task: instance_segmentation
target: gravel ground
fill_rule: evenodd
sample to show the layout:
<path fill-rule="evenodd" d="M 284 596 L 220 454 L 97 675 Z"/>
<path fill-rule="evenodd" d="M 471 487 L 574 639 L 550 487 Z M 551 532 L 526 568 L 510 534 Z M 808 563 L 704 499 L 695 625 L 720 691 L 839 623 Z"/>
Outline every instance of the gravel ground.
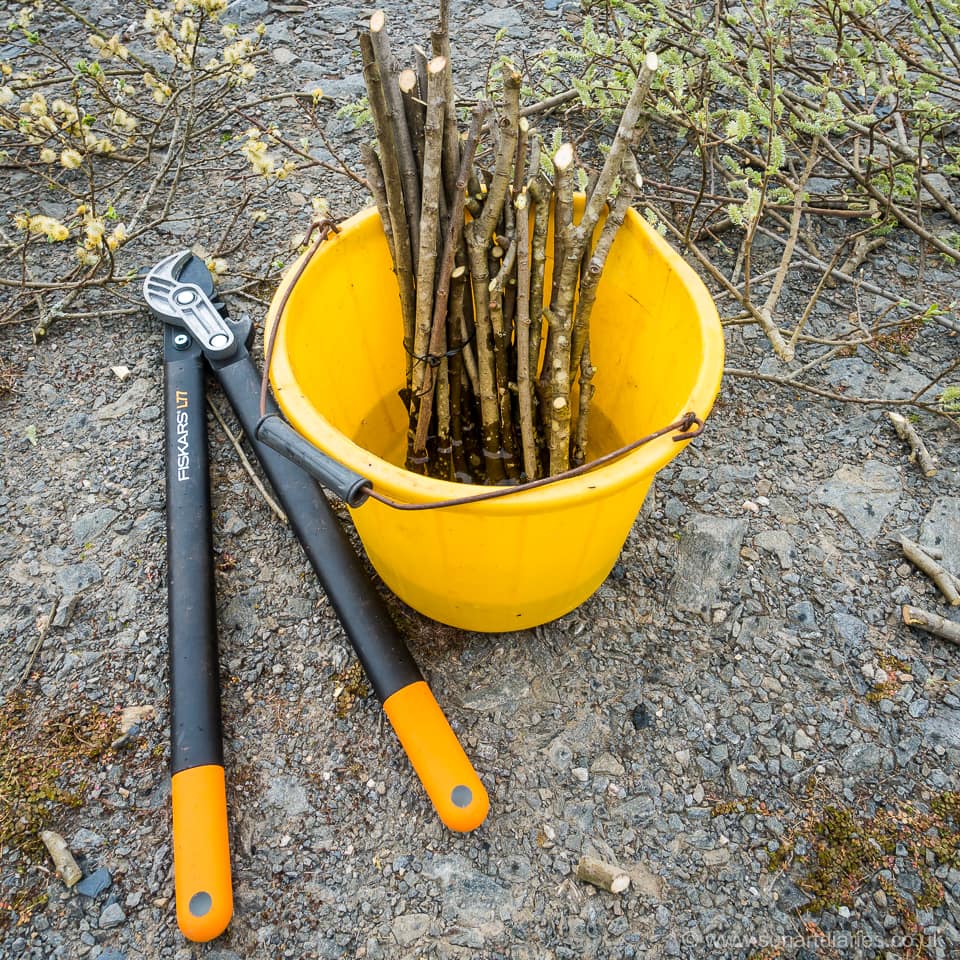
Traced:
<path fill-rule="evenodd" d="M 62 325 L 35 347 L 24 328 L 0 327 L 0 350 L 18 376 L 15 392 L 3 400 L 0 487 L 0 666 L 5 691 L 22 676 L 54 600 L 59 609 L 32 666 L 26 688 L 34 718 L 100 708 L 112 723 L 124 707 L 147 707 L 123 741 L 84 766 L 85 800 L 49 825 L 65 836 L 86 877 L 81 892 L 10 850 L 3 851 L 0 900 L 39 876 L 50 902 L 27 923 L 0 928 L 0 956 L 32 958 L 454 958 L 863 957 L 904 955 L 910 937 L 901 903 L 926 934 L 929 957 L 960 956 L 960 865 L 920 856 L 906 835 L 848 902 L 805 912 L 803 844 L 828 805 L 874 823 L 882 810 L 925 810 L 959 784 L 960 710 L 956 648 L 900 624 L 899 604 L 909 601 L 958 619 L 889 539 L 897 532 L 943 549 L 945 565 L 960 573 L 960 442 L 942 420 L 919 421 L 941 469 L 929 480 L 909 463 L 881 408 L 836 403 L 728 377 L 706 433 L 661 473 L 609 579 L 580 610 L 523 634 L 471 635 L 431 623 L 391 597 L 387 599 L 490 793 L 491 813 L 479 831 L 455 836 L 439 824 L 372 696 L 341 702 L 335 695 L 353 658 L 344 634 L 291 534 L 270 514 L 218 425 L 210 424 L 227 766 L 236 911 L 227 934 L 209 946 L 189 945 L 178 932 L 174 913 L 167 767 L 166 609 L 160 329 L 146 314 Z M 235 3 L 243 17 L 264 19 L 278 50 L 263 82 L 315 81 L 342 93 L 356 85 L 356 29 L 362 7 Z M 956 337 L 929 324 L 905 357 L 866 351 L 832 361 L 821 373 L 823 387 L 891 398 L 907 396 L 957 350 Z M 567 2 L 454 4 L 467 23 L 505 29 L 508 51 L 548 44 L 560 23 L 576 26 L 580 12 Z M 866 266 L 865 279 L 920 301 L 957 296 L 955 273 L 932 265 L 918 276 L 912 239 L 897 236 Z M 585 853 L 620 864 L 633 880 L 625 894 L 609 895 L 576 880 L 576 864 Z M 772 373 L 781 367 L 753 328 L 728 327 L 729 363 Z M 426 36 L 431 17 L 418 4 L 394 2 L 395 46 Z M 277 213 L 280 232 L 301 226 L 304 185 L 291 183 Z M 325 186 L 341 216 L 359 208 L 362 195 L 334 182 Z M 851 295 L 840 288 L 813 315 L 822 333 Z M 461 56 L 463 73 L 480 78 L 492 51 L 489 43 Z M 786 295 L 785 309 L 802 312 L 810 277 L 796 275 Z M 348 153 L 357 144 L 348 124 L 331 120 L 329 131 Z M 938 903 L 921 897 L 925 868 L 944 889 Z M 251 271 L 273 255 L 264 241 L 247 251 Z M 158 254 L 177 248 L 173 234 L 158 242 Z M 92 3 L 108 23 L 116 8 Z M 796 856 L 770 861 L 788 843 Z"/>

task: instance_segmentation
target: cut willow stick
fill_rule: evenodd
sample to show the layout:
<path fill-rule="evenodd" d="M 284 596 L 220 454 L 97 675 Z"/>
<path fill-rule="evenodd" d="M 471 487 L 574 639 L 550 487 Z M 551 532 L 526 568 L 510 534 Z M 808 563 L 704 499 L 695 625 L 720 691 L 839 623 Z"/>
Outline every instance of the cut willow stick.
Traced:
<path fill-rule="evenodd" d="M 446 363 L 438 359 L 446 350 L 446 323 L 433 323 L 435 308 L 434 294 L 440 230 L 441 167 L 445 85 L 442 78 L 448 63 L 443 57 L 432 59 L 428 65 L 427 109 L 424 132 L 422 180 L 422 206 L 420 220 L 420 250 L 416 292 L 417 306 L 414 348 L 413 393 L 410 406 L 411 428 L 415 434 L 413 449 L 415 462 L 427 461 L 426 441 L 431 418 L 432 405 L 424 403 L 427 392 L 433 395 L 433 385 L 437 378 L 445 382 L 448 374 Z M 449 423 L 449 409 L 440 409 L 440 400 L 449 401 L 448 389 L 443 389 L 437 403 L 439 417 L 448 433 Z M 449 446 L 445 436 L 442 445 Z"/>
<path fill-rule="evenodd" d="M 596 246 L 585 267 L 581 271 L 580 291 L 572 334 L 570 379 L 574 374 L 574 365 L 579 368 L 579 393 L 577 419 L 571 444 L 570 465 L 576 467 L 586 462 L 590 408 L 595 389 L 593 384 L 594 368 L 591 361 L 589 347 L 590 322 L 601 276 L 614 241 L 639 186 L 639 173 L 633 154 L 628 150 L 623 163 L 624 172 L 618 194 L 600 232 Z"/>
<path fill-rule="evenodd" d="M 423 147 L 425 139 L 424 127 L 426 122 L 426 102 L 420 95 L 418 78 L 416 72 L 411 69 L 405 69 L 398 74 L 398 85 L 402 95 L 405 118 L 418 171 L 423 169 Z"/>
<path fill-rule="evenodd" d="M 398 71 L 395 59 L 392 55 L 386 29 L 386 16 L 382 10 L 376 10 L 370 18 L 369 35 L 375 59 L 380 72 L 386 119 L 392 129 L 410 239 L 414 270 L 418 267 L 417 259 L 420 246 L 419 232 L 420 190 L 417 167 L 409 131 L 406 124 L 403 100 L 397 78 Z"/>
<path fill-rule="evenodd" d="M 440 0 L 439 19 L 439 29 L 431 34 L 434 55 L 444 56 L 452 65 L 447 74 L 447 85 L 445 101 L 446 112 L 444 134 L 443 170 L 445 188 L 449 205 L 453 206 L 457 181 L 459 176 L 461 155 L 456 110 L 456 94 L 454 86 L 452 68 L 453 62 L 450 41 L 450 0 Z"/>
<path fill-rule="evenodd" d="M 937 468 L 933 459 L 919 434 L 907 418 L 896 412 L 888 411 L 887 415 L 895 430 L 900 440 L 908 444 L 911 451 L 910 458 L 911 462 L 915 462 L 925 477 L 930 478 L 936 475 Z"/>
<path fill-rule="evenodd" d="M 550 306 L 544 313 L 548 324 L 546 349 L 539 382 L 542 401 L 543 427 L 548 446 L 549 476 L 564 471 L 569 467 L 569 445 L 571 414 L 570 404 L 571 382 L 570 366 L 572 314 L 577 278 L 583 250 L 577 245 L 572 219 L 573 169 L 574 156 L 572 144 L 562 144 L 553 158 L 555 179 L 554 216 L 554 258 L 553 285 Z"/>
<path fill-rule="evenodd" d="M 641 116 L 642 107 L 658 65 L 657 54 L 649 53 L 646 57 L 623 113 L 620 123 L 594 188 L 588 197 L 579 224 L 570 226 L 563 238 L 563 255 L 555 297 L 551 300 L 547 349 L 540 381 L 545 408 L 544 417 L 549 437 L 550 475 L 565 471 L 569 467 L 570 409 L 571 332 L 578 274 L 583 254 L 622 167 L 624 158 L 633 141 Z"/>
<path fill-rule="evenodd" d="M 398 282 L 405 351 L 411 355 L 413 350 L 416 307 L 413 260 L 410 244 L 410 236 L 397 157 L 393 126 L 389 121 L 384 98 L 382 78 L 375 58 L 371 39 L 366 33 L 359 36 L 363 65 L 363 71 L 380 152 L 380 159 L 395 255 L 394 268 Z M 407 390 L 412 386 L 408 381 Z"/>
<path fill-rule="evenodd" d="M 414 365 L 412 383 L 414 394 L 419 396 L 423 390 L 427 363 L 426 357 L 431 336 L 431 322 L 433 315 L 436 265 L 439 242 L 439 202 L 441 182 L 442 131 L 444 118 L 443 96 L 444 92 L 443 73 L 447 65 L 444 58 L 436 58 L 428 64 L 428 98 L 425 130 L 422 201 L 418 234 L 420 239 L 416 287 L 416 312 L 414 346 Z M 418 427 L 418 441 L 414 449 L 421 452 L 423 448 L 419 441 L 420 432 Z"/>
<path fill-rule="evenodd" d="M 479 106 L 474 109 L 472 122 L 464 148 L 461 166 L 456 183 L 455 202 L 450 214 L 448 228 L 444 243 L 433 306 L 432 326 L 428 348 L 431 355 L 439 354 L 441 341 L 445 335 L 446 319 L 456 252 L 458 247 L 458 238 L 462 236 L 463 210 L 466 183 L 476 150 L 480 131 L 485 114 L 485 107 Z M 423 386 L 417 428 L 417 450 L 424 449 L 433 402 L 433 368 L 428 366 Z"/>
<path fill-rule="evenodd" d="M 618 175 L 626 152 L 633 140 L 635 130 L 642 117 L 641 111 L 659 63 L 657 55 L 652 52 L 647 54 L 623 113 L 616 133 L 594 189 L 588 199 L 578 229 L 581 237 L 591 235 Z"/>
<path fill-rule="evenodd" d="M 568 234 L 573 222 L 573 201 L 574 185 L 573 174 L 575 157 L 572 144 L 566 143 L 559 148 L 553 159 L 555 179 L 554 190 L 554 258 L 551 293 L 551 305 L 557 300 L 564 259 L 565 244 L 569 238 Z"/>
<path fill-rule="evenodd" d="M 444 128 L 443 161 L 442 165 L 444 186 L 448 206 L 453 205 L 460 162 L 460 145 L 456 109 L 456 98 L 451 67 L 446 76 L 447 88 L 445 98 L 445 108 L 446 112 Z M 450 49 L 449 36 L 445 29 L 432 34 L 432 48 L 435 56 L 443 56 L 452 63 Z"/>
<path fill-rule="evenodd" d="M 931 579 L 951 606 L 960 606 L 960 596 L 957 579 L 926 552 L 922 546 L 910 540 L 904 536 L 900 536 L 899 541 L 903 553 L 914 565 Z"/>
<path fill-rule="evenodd" d="M 903 623 L 909 626 L 914 626 L 960 646 L 960 625 L 937 614 L 909 605 L 903 605 L 901 609 Z"/>
<path fill-rule="evenodd" d="M 494 358 L 497 381 L 500 425 L 505 470 L 509 479 L 520 479 L 517 467 L 512 408 L 512 392 L 510 388 L 510 348 L 512 325 L 509 305 L 505 294 L 512 278 L 517 252 L 517 246 L 512 204 L 507 202 L 504 207 L 504 221 L 503 234 L 498 236 L 499 245 L 503 251 L 496 276 L 491 279 L 489 286 L 489 310 L 494 346 Z"/>
<path fill-rule="evenodd" d="M 531 323 L 529 353 L 531 375 L 534 379 L 539 367 L 544 308 L 544 293 L 547 233 L 549 229 L 550 203 L 550 188 L 541 177 L 537 176 L 530 183 L 529 192 L 534 204 L 534 227 L 531 242 L 531 275 L 530 308 Z"/>
<path fill-rule="evenodd" d="M 520 75 L 510 64 L 504 64 L 503 92 L 504 106 L 498 123 L 501 133 L 494 170 L 479 217 L 469 223 L 465 231 L 474 297 L 475 322 L 477 329 L 477 351 L 483 456 L 486 465 L 488 482 L 497 483 L 504 479 L 499 395 L 494 356 L 493 332 L 490 308 L 490 279 L 488 263 L 488 249 L 506 198 L 513 169 L 518 132 Z"/>
<path fill-rule="evenodd" d="M 529 192 L 525 187 L 515 200 L 516 212 L 517 279 L 516 340 L 518 406 L 524 476 L 528 481 L 538 478 L 536 445 L 534 429 L 533 392 L 533 381 L 530 362 L 530 335 L 531 327 L 530 290 L 531 284 L 530 263 Z"/>
<path fill-rule="evenodd" d="M 360 146 L 360 155 L 367 177 L 367 184 L 372 194 L 380 216 L 389 251 L 396 271 L 396 256 L 395 245 L 382 167 L 374 143 L 364 142 Z"/>
<path fill-rule="evenodd" d="M 590 320 L 595 302 L 600 279 L 615 238 L 626 217 L 627 210 L 641 185 L 638 168 L 632 152 L 628 151 L 625 156 L 619 192 L 602 228 L 595 248 L 587 261 L 586 268 L 581 270 L 579 298 L 576 308 L 571 349 L 571 376 L 580 363 L 580 356 L 588 335 Z"/>
<path fill-rule="evenodd" d="M 576 873 L 578 879 L 611 893 L 620 893 L 626 890 L 630 884 L 630 878 L 628 873 L 616 865 L 604 862 L 592 857 L 583 856 L 578 863 Z"/>
<path fill-rule="evenodd" d="M 585 464 L 589 432 L 589 417 L 591 404 L 595 390 L 593 383 L 594 369 L 590 360 L 589 337 L 589 332 L 581 348 L 579 363 L 579 381 L 578 414 L 571 447 L 570 463 L 573 468 Z"/>

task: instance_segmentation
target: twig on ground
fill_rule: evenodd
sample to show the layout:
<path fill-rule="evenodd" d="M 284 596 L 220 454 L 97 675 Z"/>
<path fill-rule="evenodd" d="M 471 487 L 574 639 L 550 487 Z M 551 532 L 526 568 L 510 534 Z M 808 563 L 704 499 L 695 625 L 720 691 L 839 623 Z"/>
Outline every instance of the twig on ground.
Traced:
<path fill-rule="evenodd" d="M 903 623 L 909 626 L 914 626 L 960 646 L 960 625 L 937 614 L 909 605 L 902 605 L 901 612 Z"/>
<path fill-rule="evenodd" d="M 936 475 L 937 469 L 933 459 L 915 428 L 907 419 L 900 414 L 888 410 L 887 415 L 899 438 L 910 446 L 910 461 L 916 463 L 925 477 L 929 478 Z"/>
<path fill-rule="evenodd" d="M 617 866 L 592 857 L 583 856 L 578 863 L 576 873 L 578 879 L 611 893 L 620 893 L 626 890 L 630 884 L 629 874 L 621 868 Z"/>
<path fill-rule="evenodd" d="M 49 612 L 41 628 L 40 633 L 35 643 L 19 680 L 16 686 L 22 685 L 28 678 L 39 653 L 51 627 L 59 605 L 60 597 L 57 597 L 53 602 Z"/>
<path fill-rule="evenodd" d="M 960 606 L 960 584 L 955 576 L 930 556 L 923 547 L 910 540 L 904 536 L 900 536 L 899 541 L 903 553 L 914 565 L 931 579 L 951 606 Z"/>
<path fill-rule="evenodd" d="M 213 415 L 238 454 L 242 466 L 248 474 L 267 505 L 283 524 L 287 524 L 286 514 L 271 496 L 255 472 L 238 439 L 229 428 L 221 414 L 211 400 L 207 397 L 207 404 Z"/>

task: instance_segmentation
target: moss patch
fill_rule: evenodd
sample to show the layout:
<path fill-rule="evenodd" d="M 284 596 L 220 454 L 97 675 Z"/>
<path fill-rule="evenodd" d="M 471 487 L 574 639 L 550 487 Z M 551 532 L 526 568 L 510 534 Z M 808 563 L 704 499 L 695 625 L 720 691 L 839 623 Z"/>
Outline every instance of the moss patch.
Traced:
<path fill-rule="evenodd" d="M 333 676 L 335 685 L 334 698 L 336 714 L 341 719 L 347 715 L 358 700 L 363 699 L 370 695 L 371 690 L 362 667 L 359 661 L 355 661 Z"/>
<path fill-rule="evenodd" d="M 802 910 L 811 915 L 845 906 L 851 909 L 858 894 L 884 892 L 887 908 L 914 945 L 905 956 L 922 957 L 926 948 L 916 911 L 937 906 L 944 901 L 944 888 L 934 873 L 939 866 L 960 866 L 960 792 L 950 791 L 935 795 L 926 809 L 907 803 L 880 809 L 871 817 L 864 817 L 854 807 L 830 804 L 818 808 L 785 835 L 779 849 L 769 857 L 771 871 L 792 866 L 797 886 L 812 898 Z M 906 895 L 896 883 L 894 871 L 912 873 L 916 890 Z"/>
<path fill-rule="evenodd" d="M 93 761 L 108 750 L 115 730 L 115 721 L 87 700 L 74 703 L 70 712 L 49 713 L 47 703 L 32 701 L 22 694 L 14 694 L 0 708 L 0 850 L 6 859 L 13 851 L 17 881 L 13 889 L 3 889 L 0 928 L 14 921 L 25 923 L 36 908 L 46 902 L 40 888 L 45 878 L 29 870 L 32 864 L 44 860 L 47 855 L 39 836 L 41 830 L 62 828 L 62 817 L 65 810 L 82 806 L 87 790 L 86 777 L 93 768 Z"/>

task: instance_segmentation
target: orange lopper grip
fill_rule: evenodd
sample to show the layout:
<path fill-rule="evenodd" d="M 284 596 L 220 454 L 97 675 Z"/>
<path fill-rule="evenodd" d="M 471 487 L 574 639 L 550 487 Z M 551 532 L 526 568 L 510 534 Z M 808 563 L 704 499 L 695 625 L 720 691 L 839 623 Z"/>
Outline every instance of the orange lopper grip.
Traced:
<path fill-rule="evenodd" d="M 415 770 L 443 823 L 452 830 L 466 832 L 475 829 L 483 822 L 489 809 L 488 795 L 426 682 L 421 680 L 401 688 L 384 701 L 383 708 Z"/>
<path fill-rule="evenodd" d="M 203 765 L 179 771 L 172 776 L 173 836 L 175 893 L 178 925 L 188 939 L 199 942 L 211 941 L 225 930 L 232 916 L 233 906 L 224 769 L 218 765 Z"/>

